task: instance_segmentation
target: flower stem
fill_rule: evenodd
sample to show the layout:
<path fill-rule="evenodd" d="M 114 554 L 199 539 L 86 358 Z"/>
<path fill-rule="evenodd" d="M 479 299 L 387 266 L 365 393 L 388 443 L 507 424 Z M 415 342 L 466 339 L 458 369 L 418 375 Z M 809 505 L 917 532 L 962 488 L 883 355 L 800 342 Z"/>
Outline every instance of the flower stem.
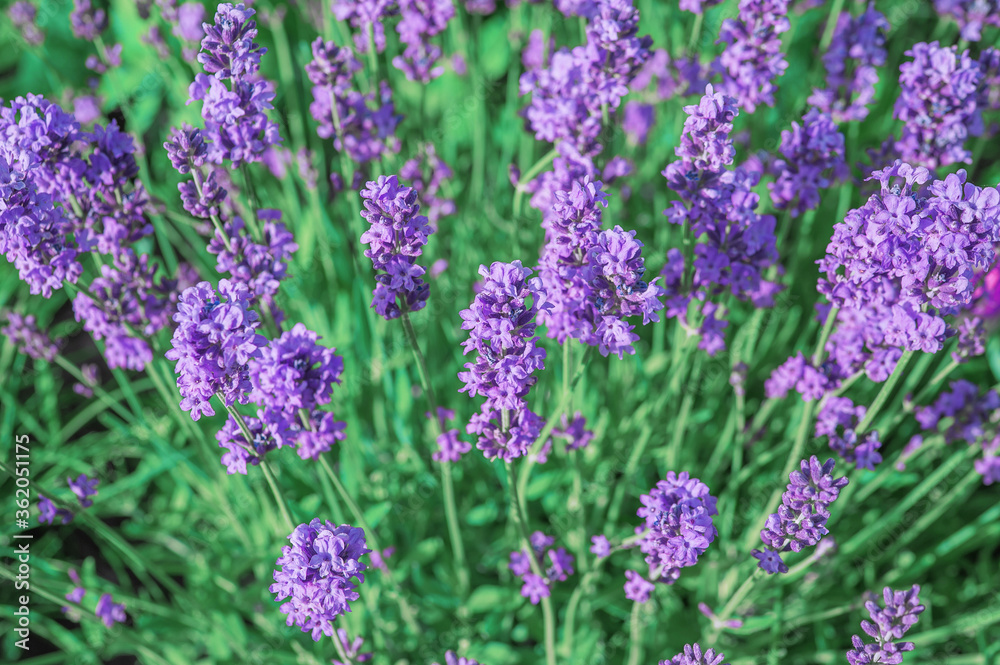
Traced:
<path fill-rule="evenodd" d="M 738 589 L 729 599 L 721 611 L 716 614 L 718 621 L 714 623 L 713 631 L 708 643 L 715 643 L 719 633 L 722 622 L 729 619 L 732 614 L 738 607 L 740 602 L 744 600 L 753 587 L 763 574 L 762 568 L 757 567 L 751 575 L 747 577 Z"/>
<path fill-rule="evenodd" d="M 365 532 L 366 539 L 373 550 L 382 551 L 374 531 L 367 521 L 362 512 L 331 467 L 325 456 L 320 455 L 319 460 L 321 468 L 330 480 L 356 522 Z M 401 612 L 401 616 L 414 635 L 421 635 L 422 631 L 417 623 L 412 609 L 402 596 L 397 583 L 388 568 L 387 564 L 382 564 L 386 566 L 386 575 L 392 588 Z"/>
<path fill-rule="evenodd" d="M 582 377 L 585 370 L 591 347 L 588 346 L 581 355 L 576 371 L 568 386 L 568 390 L 564 390 L 556 409 L 550 416 L 536 440 L 530 446 L 518 489 L 518 494 L 523 499 L 537 455 L 566 410 L 576 386 Z"/>
<path fill-rule="evenodd" d="M 544 155 L 530 168 L 520 177 L 516 186 L 513 200 L 512 215 L 516 226 L 520 214 L 522 198 L 523 198 L 524 186 L 553 161 L 555 157 L 559 155 L 558 148 L 554 147 Z"/>
<path fill-rule="evenodd" d="M 457 569 L 460 595 L 465 597 L 469 590 L 469 577 L 463 540 L 457 513 L 451 462 L 444 460 L 441 464 L 441 477 L 446 519 L 455 565 Z M 425 359 L 420 349 L 418 340 L 407 312 L 403 312 L 401 318 L 405 334 L 416 362 L 422 385 L 427 395 L 432 419 L 436 424 L 440 434 L 444 434 L 444 427 L 437 411 L 438 406 L 428 372 Z"/>
<path fill-rule="evenodd" d="M 834 0 L 827 21 L 820 43 L 818 53 L 822 54 L 826 53 L 830 45 L 844 4 L 844 0 Z"/>
<path fill-rule="evenodd" d="M 627 665 L 638 665 L 641 660 L 642 655 L 640 614 L 643 604 L 638 602 L 633 602 L 630 618 L 629 644 L 630 643 Z"/>
<path fill-rule="evenodd" d="M 912 350 L 906 350 L 898 361 L 892 373 L 883 385 L 872 404 L 868 409 L 864 418 L 858 426 L 856 431 L 862 436 L 873 423 L 895 387 L 904 373 L 906 367 L 915 354 Z"/>
<path fill-rule="evenodd" d="M 259 465 L 278 506 L 279 511 L 290 532 L 295 529 L 295 523 L 292 518 L 285 500 L 278 486 L 272 471 L 266 461 L 252 448 L 253 436 L 242 415 L 231 405 L 226 404 L 221 395 L 217 393 L 216 395 L 223 404 L 226 410 L 238 425 L 247 443 L 245 450 L 259 459 Z"/>
<path fill-rule="evenodd" d="M 522 511 L 522 505 L 518 493 L 518 483 L 516 471 L 512 463 L 505 462 L 512 514 L 519 533 L 522 550 L 527 553 L 531 568 L 533 573 L 545 580 L 545 576 L 535 556 L 531 546 L 528 531 L 526 514 Z M 546 660 L 546 665 L 556 665 L 554 616 L 550 597 L 546 596 L 541 598 L 544 626 L 544 636 Z"/>

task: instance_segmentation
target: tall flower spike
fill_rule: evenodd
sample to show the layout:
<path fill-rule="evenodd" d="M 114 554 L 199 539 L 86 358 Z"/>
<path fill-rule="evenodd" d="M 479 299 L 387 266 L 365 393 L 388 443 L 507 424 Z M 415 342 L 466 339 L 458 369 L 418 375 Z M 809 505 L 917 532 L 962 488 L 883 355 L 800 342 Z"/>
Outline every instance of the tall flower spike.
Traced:
<path fill-rule="evenodd" d="M 804 547 L 817 545 L 828 532 L 825 525 L 830 516 L 829 507 L 837 498 L 841 489 L 849 483 L 847 477 L 833 478 L 834 460 L 830 459 L 821 465 L 817 457 L 813 456 L 808 460 L 801 461 L 801 470 L 792 471 L 789 476 L 790 482 L 782 496 L 782 504 L 777 513 L 769 515 L 760 536 L 766 546 L 764 550 L 753 550 L 753 556 L 759 560 L 759 567 L 770 574 L 788 572 L 788 568 L 779 555 L 786 551 L 800 552 Z"/>
<path fill-rule="evenodd" d="M 259 324 L 258 314 L 249 308 L 249 295 L 246 285 L 223 279 L 218 284 L 218 296 L 208 281 L 186 289 L 180 296 L 177 313 L 172 318 L 178 324 L 171 341 L 173 348 L 165 354 L 168 359 L 176 362 L 182 409 L 190 412 L 193 420 L 198 420 L 202 414 L 215 415 L 209 399 L 217 393 L 228 407 L 236 403 L 247 404 L 251 387 L 249 376 L 249 361 L 259 354 L 267 340 L 255 332 Z"/>
<path fill-rule="evenodd" d="M 723 22 L 718 43 L 726 43 L 727 47 L 718 58 L 717 67 L 723 77 L 721 88 L 725 93 L 736 98 L 749 113 L 753 113 L 758 105 L 773 106 L 774 79 L 783 74 L 788 65 L 781 52 L 780 34 L 789 31 L 790 25 L 787 15 L 789 0 L 740 0 L 738 17 L 727 19 Z"/>
<path fill-rule="evenodd" d="M 857 635 L 852 636 L 853 649 L 847 652 L 847 660 L 850 665 L 867 665 L 875 663 L 881 663 L 897 665 L 903 662 L 902 653 L 913 650 L 914 643 L 900 641 L 905 633 L 918 621 L 918 616 L 926 608 L 920 604 L 918 595 L 921 588 L 914 584 L 909 591 L 894 591 L 886 586 L 883 591 L 884 608 L 880 608 L 877 603 L 871 600 L 866 601 L 865 606 L 872 620 L 862 620 L 861 627 L 866 634 L 875 639 L 875 643 L 865 644 L 862 638 Z"/>
<path fill-rule="evenodd" d="M 802 119 L 802 125 L 793 121 L 791 130 L 782 130 L 780 149 L 781 157 L 770 164 L 770 169 L 777 179 L 768 186 L 775 208 L 781 210 L 788 209 L 792 217 L 796 217 L 806 211 L 817 208 L 820 201 L 819 192 L 847 176 L 849 172 L 844 160 L 845 140 L 829 116 L 812 107 Z"/>
<path fill-rule="evenodd" d="M 253 41 L 257 35 L 256 22 L 251 18 L 256 12 L 242 4 L 221 3 L 218 7 L 213 24 L 204 23 L 205 34 L 201 43 L 202 51 L 197 58 L 207 73 L 214 74 L 218 79 L 239 78 L 254 74 L 259 70 L 261 57 L 267 50 Z"/>
<path fill-rule="evenodd" d="M 361 235 L 361 242 L 370 246 L 364 253 L 373 263 L 375 269 L 382 272 L 376 276 L 377 285 L 373 294 L 372 307 L 388 321 L 405 313 L 420 310 L 425 306 L 430 287 L 423 280 L 424 268 L 415 263 L 432 230 L 426 217 L 419 214 L 416 189 L 400 185 L 395 175 L 377 177 L 377 181 L 369 181 L 360 194 L 366 208 L 361 213 L 371 226 Z"/>
<path fill-rule="evenodd" d="M 281 605 L 280 611 L 287 616 L 286 625 L 298 625 L 305 632 L 309 632 L 315 642 L 323 636 L 334 636 L 333 621 L 342 614 L 350 611 L 350 603 L 360 598 L 357 588 L 363 582 L 366 565 L 359 560 L 362 556 L 371 552 L 367 547 L 363 529 L 345 525 L 335 527 L 332 523 L 314 518 L 310 523 L 298 525 L 289 537 L 291 545 L 282 548 L 282 552 L 275 565 L 282 568 L 273 572 L 274 582 L 268 590 L 276 595 L 275 601 L 289 600 Z"/>

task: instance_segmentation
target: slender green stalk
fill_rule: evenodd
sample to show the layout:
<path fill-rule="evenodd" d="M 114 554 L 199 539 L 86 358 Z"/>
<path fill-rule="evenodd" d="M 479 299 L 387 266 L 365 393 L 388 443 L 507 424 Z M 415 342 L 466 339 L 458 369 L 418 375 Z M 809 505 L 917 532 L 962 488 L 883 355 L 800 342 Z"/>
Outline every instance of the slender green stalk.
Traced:
<path fill-rule="evenodd" d="M 512 463 L 505 462 L 512 514 L 519 533 L 522 548 L 527 554 L 533 573 L 544 579 L 545 575 L 533 553 L 530 541 L 526 515 L 522 510 L 522 505 L 518 493 L 518 486 L 517 475 Z M 555 665 L 556 661 L 555 640 L 555 627 L 554 616 L 550 597 L 541 597 L 541 602 L 543 614 L 546 665 Z"/>
<path fill-rule="evenodd" d="M 906 350 L 898 361 L 892 373 L 883 385 L 872 404 L 868 409 L 865 416 L 856 429 L 859 434 L 866 433 L 878 415 L 881 409 L 889 398 L 894 388 L 901 378 L 907 365 L 914 356 L 914 352 L 910 350 Z"/>
<path fill-rule="evenodd" d="M 321 468 L 330 480 L 341 499 L 346 505 L 354 520 L 364 530 L 367 542 L 373 550 L 382 551 L 374 530 L 367 521 L 361 509 L 347 491 L 343 484 L 330 465 L 325 456 L 320 455 L 319 460 Z M 402 618 L 414 635 L 421 635 L 422 631 L 417 623 L 412 609 L 403 597 L 396 581 L 391 572 L 387 572 L 385 576 L 389 581 L 400 609 Z"/>
<path fill-rule="evenodd" d="M 630 613 L 629 650 L 627 665 L 639 665 L 642 657 L 641 629 L 640 613 L 644 603 L 634 602 Z"/>
<path fill-rule="evenodd" d="M 721 622 L 729 619 L 741 602 L 745 599 L 756 583 L 762 577 L 763 573 L 762 569 L 756 567 L 751 575 L 747 577 L 738 589 L 729 599 L 720 612 L 716 613 L 718 621 L 714 624 L 709 643 L 715 643 L 720 631 Z"/>
<path fill-rule="evenodd" d="M 844 4 L 844 0 L 834 0 L 832 5 L 820 43 L 818 53 L 822 54 L 826 53 L 832 41 L 838 20 Z"/>
<path fill-rule="evenodd" d="M 442 461 L 441 466 L 442 485 L 446 519 L 453 555 L 458 576 L 460 593 L 463 597 L 469 592 L 469 575 L 461 529 L 458 519 L 451 465 L 450 461 Z M 423 388 L 427 396 L 430 407 L 431 416 L 439 433 L 444 434 L 444 427 L 437 412 L 438 406 L 430 379 L 429 373 L 408 313 L 404 312 L 401 317 L 405 335 L 415 359 Z"/>
<path fill-rule="evenodd" d="M 534 165 L 521 175 L 515 188 L 515 192 L 513 200 L 512 212 L 515 222 L 520 215 L 522 197 L 523 199 L 524 188 L 534 177 L 550 164 L 559 153 L 557 148 L 553 148 L 540 158 Z"/>
<path fill-rule="evenodd" d="M 378 86 L 378 61 L 374 38 L 374 23 L 369 23 L 367 29 L 368 57 L 370 72 L 370 92 L 375 93 Z"/>
<path fill-rule="evenodd" d="M 265 460 L 260 459 L 259 464 L 275 500 L 279 510 L 290 532 L 295 529 L 295 524 L 283 495 L 280 491 L 272 471 Z M 238 425 L 248 445 L 252 445 L 254 438 L 242 415 L 233 406 L 225 404 L 221 395 L 217 395 L 227 411 Z M 255 450 L 247 449 L 250 453 L 256 455 Z"/>
<path fill-rule="evenodd" d="M 698 14 L 697 13 L 687 47 L 688 53 L 694 52 L 695 47 L 701 35 L 704 18 L 704 12 L 702 12 Z"/>
<path fill-rule="evenodd" d="M 550 416 L 537 439 L 533 443 L 529 449 L 520 480 L 521 484 L 518 490 L 518 494 L 523 500 L 537 455 L 566 410 L 571 398 L 572 394 L 583 375 L 590 352 L 592 347 L 588 346 L 581 355 L 576 371 L 567 389 L 562 394 L 555 410 Z M 509 427 L 509 419 L 503 429 L 505 433 Z M 503 411 L 508 419 L 510 415 Z"/>

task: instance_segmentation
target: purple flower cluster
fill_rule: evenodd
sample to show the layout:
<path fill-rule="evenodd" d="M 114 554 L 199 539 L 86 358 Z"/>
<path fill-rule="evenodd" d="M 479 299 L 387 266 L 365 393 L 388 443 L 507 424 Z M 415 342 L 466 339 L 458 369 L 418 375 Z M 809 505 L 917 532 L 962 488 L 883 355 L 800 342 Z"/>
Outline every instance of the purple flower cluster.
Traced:
<path fill-rule="evenodd" d="M 445 68 L 435 64 L 443 54 L 440 46 L 430 42 L 431 38 L 443 32 L 456 13 L 452 0 L 399 0 L 400 20 L 396 27 L 401 41 L 406 46 L 402 54 L 393 58 L 393 64 L 405 74 L 408 80 L 426 83 L 441 75 Z"/>
<path fill-rule="evenodd" d="M 44 41 L 45 36 L 35 23 L 37 11 L 33 4 L 27 0 L 18 0 L 9 7 L 7 13 L 12 25 L 20 30 L 22 39 L 30 46 L 36 46 L 41 45 Z"/>
<path fill-rule="evenodd" d="M 552 587 L 556 581 L 565 581 L 574 571 L 572 567 L 574 558 L 561 547 L 552 549 L 555 539 L 539 531 L 535 531 L 530 538 L 531 553 L 523 549 L 511 552 L 509 568 L 523 583 L 521 591 L 522 596 L 529 599 L 531 603 L 537 605 L 542 599 L 550 596 Z M 540 569 L 544 571 L 544 577 L 533 572 L 530 557 L 534 557 Z"/>
<path fill-rule="evenodd" d="M 108 26 L 107 13 L 102 9 L 93 7 L 91 0 L 73 0 L 73 10 L 70 14 L 70 27 L 75 37 L 88 41 L 94 41 Z"/>
<path fill-rule="evenodd" d="M 685 645 L 683 652 L 678 654 L 671 659 L 660 661 L 658 665 L 724 665 L 724 654 L 718 652 L 710 648 L 703 651 L 698 643 L 691 645 Z"/>
<path fill-rule="evenodd" d="M 981 30 L 987 26 L 1000 27 L 1000 2 L 996 0 L 935 0 L 934 4 L 937 11 L 940 15 L 949 15 L 956 20 L 960 29 L 961 39 L 972 42 L 979 42 L 982 38 Z"/>
<path fill-rule="evenodd" d="M 74 316 L 94 338 L 105 342 L 104 356 L 110 368 L 126 368 L 141 371 L 154 358 L 148 339 L 168 324 L 171 310 L 176 298 L 176 281 L 155 277 L 157 266 L 150 263 L 148 255 L 138 256 L 129 248 L 114 259 L 113 265 L 102 264 L 100 276 L 93 280 L 87 293 L 79 292 L 73 301 Z"/>
<path fill-rule="evenodd" d="M 862 638 L 856 635 L 852 636 L 853 649 L 847 652 L 847 659 L 850 665 L 866 665 L 877 663 L 898 664 L 902 662 L 902 653 L 913 650 L 914 643 L 900 641 L 905 633 L 918 621 L 918 616 L 926 608 L 920 604 L 918 595 L 921 588 L 915 584 L 909 591 L 894 591 L 888 587 L 883 588 L 884 609 L 872 600 L 866 601 L 865 606 L 872 620 L 862 620 L 861 627 L 866 634 L 875 639 L 875 643 L 865 644 Z"/>
<path fill-rule="evenodd" d="M 979 105 L 983 73 L 978 61 L 972 59 L 967 50 L 959 54 L 956 46 L 942 47 L 936 41 L 931 43 L 918 43 L 904 53 L 914 59 L 900 66 L 899 84 L 901 89 L 894 108 L 894 117 L 904 122 L 900 140 L 894 146 L 904 162 L 933 169 L 956 163 L 970 163 L 972 155 L 964 146 L 967 136 L 979 136 L 984 130 L 982 111 Z"/>
<path fill-rule="evenodd" d="M 249 401 L 250 380 L 249 365 L 251 358 L 257 357 L 267 341 L 255 331 L 259 325 L 258 315 L 249 306 L 250 295 L 246 285 L 223 279 L 218 284 L 218 295 L 209 282 L 202 282 L 185 290 L 180 296 L 177 313 L 172 316 L 177 325 L 171 341 L 173 348 L 164 355 L 175 362 L 182 409 L 190 412 L 193 420 L 198 420 L 202 414 L 215 415 L 209 399 L 217 394 L 226 406 Z"/>
<path fill-rule="evenodd" d="M 228 274 L 231 281 L 246 284 L 250 295 L 250 307 L 261 306 L 265 312 L 270 312 L 279 324 L 283 317 L 276 307 L 274 299 L 281 281 L 287 276 L 288 265 L 294 252 L 298 249 L 292 234 L 281 221 L 281 211 L 267 209 L 257 211 L 257 221 L 263 224 L 261 243 L 254 242 L 247 230 L 244 222 L 238 215 L 224 225 L 221 233 L 218 229 L 208 246 L 208 252 L 217 255 L 216 267 L 219 273 Z"/>
<path fill-rule="evenodd" d="M 313 101 L 310 105 L 310 113 L 319 124 L 317 132 L 321 138 L 333 138 L 334 149 L 348 154 L 352 160 L 363 164 L 377 159 L 384 154 L 398 150 L 398 140 L 393 136 L 401 117 L 395 114 L 389 87 L 383 81 L 377 94 L 373 91 L 365 95 L 353 89 L 351 76 L 362 67 L 348 47 L 339 47 L 333 42 L 317 38 L 312 44 L 313 60 L 304 67 L 312 85 Z"/>
<path fill-rule="evenodd" d="M 88 498 L 97 494 L 96 486 L 98 485 L 99 479 L 93 479 L 89 478 L 84 474 L 82 474 L 75 479 L 67 478 L 67 482 L 71 490 L 76 497 L 79 503 L 82 508 L 87 508 L 93 505 L 93 501 Z"/>
<path fill-rule="evenodd" d="M 4 334 L 18 350 L 37 360 L 53 361 L 59 351 L 59 340 L 54 341 L 44 332 L 38 329 L 35 316 L 31 315 L 23 316 L 15 312 L 11 311 L 6 313 L 7 325 L 0 330 L 0 334 Z"/>
<path fill-rule="evenodd" d="M 441 433 L 435 438 L 439 449 L 431 455 L 433 459 L 440 462 L 458 462 L 463 455 L 471 450 L 471 444 L 458 438 L 459 430 L 454 428 L 446 429 L 446 422 L 455 419 L 455 411 L 441 407 L 437 407 L 437 418 Z M 432 414 L 428 412 L 425 417 L 432 418 Z"/>
<path fill-rule="evenodd" d="M 865 358 L 858 347 L 894 349 L 896 359 L 900 348 L 936 353 L 950 332 L 943 318 L 970 304 L 974 288 L 973 270 L 991 265 L 995 257 L 994 244 L 1000 241 L 1000 195 L 995 188 L 981 188 L 967 182 L 964 169 L 932 183 L 924 192 L 918 188 L 930 178 L 926 168 L 915 168 L 897 160 L 893 166 L 873 172 L 869 179 L 880 182 L 880 192 L 871 196 L 862 207 L 850 211 L 843 222 L 836 224 L 826 257 L 818 262 L 822 273 L 818 288 L 834 304 L 841 308 L 841 320 L 847 319 L 849 336 L 857 340 L 832 339 L 827 347 L 837 354 L 836 361 L 842 367 L 879 362 L 878 355 Z"/>
<path fill-rule="evenodd" d="M 355 45 L 360 53 L 368 53 L 370 41 L 373 45 L 377 53 L 382 53 L 386 45 L 384 26 L 386 20 L 399 13 L 399 7 L 396 0 L 334 0 L 331 5 L 332 11 L 338 21 L 349 21 L 350 25 L 357 30 L 354 36 Z"/>
<path fill-rule="evenodd" d="M 602 112 L 613 112 L 618 108 L 631 80 L 649 56 L 650 37 L 637 37 L 639 15 L 630 0 L 598 0 L 589 16 L 586 31 L 586 44 L 570 50 L 564 48 L 552 54 L 548 67 L 540 67 L 522 74 L 520 81 L 520 93 L 533 95 L 530 104 L 522 113 L 537 139 L 555 143 L 566 140 L 583 156 L 592 157 L 602 149 L 598 141 L 602 123 Z"/>
<path fill-rule="evenodd" d="M 184 123 L 181 130 L 174 129 L 171 134 L 171 140 L 163 143 L 171 163 L 181 175 L 192 174 L 192 180 L 180 182 L 178 188 L 184 209 L 194 216 L 203 219 L 219 215 L 221 205 L 226 196 L 226 191 L 220 184 L 216 167 L 208 161 L 208 146 L 201 130 Z"/>
<path fill-rule="evenodd" d="M 793 219 L 807 210 L 816 209 L 820 202 L 819 191 L 845 178 L 850 173 L 844 160 L 845 141 L 843 135 L 828 115 L 812 107 L 803 117 L 801 126 L 793 121 L 791 130 L 782 130 L 779 150 L 782 155 L 768 165 L 776 180 L 768 185 L 774 207 L 779 210 L 788 209 Z"/>
<path fill-rule="evenodd" d="M 418 311 L 424 307 L 429 294 L 429 285 L 422 280 L 426 270 L 415 262 L 432 231 L 426 216 L 419 215 L 420 206 L 417 202 L 417 192 L 414 188 L 401 186 L 395 175 L 377 177 L 377 181 L 369 181 L 360 194 L 366 208 L 360 212 L 370 225 L 359 240 L 370 247 L 363 253 L 373 261 L 374 270 L 381 271 L 376 277 L 377 284 L 373 294 L 372 306 L 381 317 L 390 320 L 409 312 Z"/>
<path fill-rule="evenodd" d="M 710 494 L 707 485 L 685 472 L 679 474 L 669 471 L 665 479 L 660 481 L 646 494 L 640 495 L 641 505 L 636 514 L 645 520 L 644 530 L 638 544 L 649 567 L 648 576 L 651 581 L 672 584 L 678 579 L 682 568 L 695 565 L 697 560 L 714 540 L 718 532 L 711 518 L 717 514 L 716 498 Z"/>
<path fill-rule="evenodd" d="M 798 552 L 807 547 L 817 545 L 825 534 L 829 533 L 825 525 L 830 516 L 829 507 L 837 498 L 841 489 L 849 483 L 846 477 L 836 478 L 832 476 L 835 464 L 831 458 L 821 465 L 817 457 L 813 456 L 801 462 L 801 471 L 793 471 L 789 476 L 790 482 L 782 496 L 782 504 L 777 512 L 768 516 L 765 527 L 760 533 L 765 546 L 764 550 L 753 550 L 753 556 L 759 560 L 759 567 L 769 574 L 788 572 L 788 567 L 781 558 L 781 552 Z"/>
<path fill-rule="evenodd" d="M 942 392 L 932 405 L 916 408 L 915 416 L 922 429 L 931 432 L 938 430 L 943 419 L 948 423 L 943 433 L 946 443 L 963 441 L 970 445 L 981 445 L 984 456 L 975 462 L 975 470 L 983 476 L 984 484 L 989 485 L 1000 480 L 1000 395 L 994 390 L 990 390 L 981 395 L 979 389 L 970 381 L 960 380 L 951 383 L 948 391 Z"/>
<path fill-rule="evenodd" d="M 889 23 L 882 14 L 875 9 L 873 1 L 869 3 L 862 15 L 853 18 L 849 12 L 842 12 L 838 18 L 830 47 L 822 56 L 826 73 L 826 88 L 815 89 L 807 102 L 830 115 L 835 122 L 860 121 L 867 117 L 869 105 L 875 98 L 875 85 L 878 81 L 878 68 L 886 62 L 885 35 L 889 28 Z"/>
<path fill-rule="evenodd" d="M 639 339 L 627 317 L 642 314 L 643 324 L 660 320 L 656 312 L 664 307 L 660 300 L 663 290 L 656 283 L 643 281 L 645 269 L 641 252 L 642 244 L 634 238 L 635 232 L 625 232 L 618 226 L 601 231 L 601 207 L 607 205 L 601 182 L 573 181 L 571 190 L 556 192 L 553 210 L 544 224 L 548 241 L 542 251 L 538 272 L 551 307 L 539 312 L 538 322 L 547 327 L 548 335 L 563 344 L 569 338 L 579 339 L 585 344 L 598 347 L 602 355 L 634 353 L 632 344 Z"/>
<path fill-rule="evenodd" d="M 864 418 L 868 408 L 855 405 L 849 398 L 832 396 L 826 398 L 817 417 L 815 428 L 815 437 L 827 436 L 830 448 L 846 462 L 856 464 L 856 468 L 874 470 L 875 466 L 881 462 L 882 458 L 878 451 L 881 447 L 877 432 L 859 433 L 856 427 Z"/>
<path fill-rule="evenodd" d="M 783 74 L 788 65 L 781 51 L 780 35 L 789 30 L 788 9 L 788 0 L 740 0 L 738 17 L 726 19 L 721 26 L 718 43 L 727 43 L 726 47 L 716 62 L 716 68 L 722 76 L 721 91 L 737 100 L 749 113 L 753 113 L 758 105 L 773 106 L 774 80 Z"/>
<path fill-rule="evenodd" d="M 281 141 L 277 125 L 267 117 L 274 94 L 273 86 L 261 78 L 259 72 L 261 56 L 267 51 L 253 41 L 257 36 L 256 22 L 251 19 L 255 12 L 241 4 L 222 3 L 218 6 L 214 25 L 204 23 L 205 35 L 201 43 L 202 51 L 197 58 L 207 73 L 198 73 L 189 88 L 190 101 L 203 101 L 202 114 L 205 124 L 208 160 L 219 166 L 228 160 L 235 169 L 245 162 L 259 162 L 267 148 Z"/>
<path fill-rule="evenodd" d="M 695 245 L 693 265 L 688 268 L 684 256 L 676 248 L 669 250 L 663 272 L 667 293 L 667 316 L 686 322 L 691 301 L 701 301 L 700 347 L 713 355 L 725 347 L 722 331 L 727 325 L 717 305 L 707 299 L 727 291 L 741 299 L 749 299 L 759 306 L 768 306 L 778 287 L 763 280 L 762 272 L 777 260 L 774 231 L 775 217 L 756 213 L 759 198 L 752 190 L 760 175 L 740 167 L 729 170 L 736 154 L 730 135 L 738 111 L 734 99 L 708 86 L 699 104 L 685 107 L 686 119 L 680 145 L 675 150 L 678 160 L 668 165 L 662 173 L 671 188 L 682 198 L 664 212 L 672 223 L 689 225 L 696 239 L 705 238 Z M 691 283 L 685 283 L 685 272 L 692 273 Z"/>
<path fill-rule="evenodd" d="M 463 343 L 464 353 L 476 352 L 475 362 L 465 363 L 466 371 L 460 372 L 458 377 L 466 384 L 459 392 L 467 392 L 471 398 L 480 395 L 486 398 L 480 413 L 474 415 L 467 428 L 467 433 L 478 435 L 477 447 L 489 458 L 500 457 L 506 462 L 525 454 L 544 424 L 541 418 L 528 409 L 525 398 L 530 388 L 537 381 L 533 372 L 544 368 L 545 350 L 540 347 L 535 333 L 537 312 L 546 308 L 545 295 L 539 279 L 529 277 L 531 271 L 516 261 L 510 263 L 495 262 L 489 268 L 481 265 L 479 273 L 485 280 L 469 309 L 461 311 L 462 329 L 469 331 L 469 338 Z"/>
<path fill-rule="evenodd" d="M 94 611 L 95 615 L 102 620 L 106 627 L 110 629 L 115 623 L 124 623 L 127 619 L 124 603 L 114 603 L 111 594 L 105 593 L 100 596 Z M 68 575 L 75 585 L 72 591 L 64 596 L 67 601 L 78 605 L 86 595 L 86 591 L 77 572 L 71 569 Z M 78 613 L 75 609 L 68 606 L 61 607 L 63 612 L 78 620 Z"/>
<path fill-rule="evenodd" d="M 314 641 L 318 641 L 322 635 L 334 636 L 333 621 L 342 614 L 350 611 L 350 603 L 360 597 L 356 589 L 364 580 L 365 565 L 359 559 L 372 550 L 366 548 L 365 535 L 363 529 L 344 525 L 335 528 L 332 523 L 315 518 L 310 523 L 298 525 L 289 537 L 291 545 L 283 547 L 281 556 L 275 562 L 282 570 L 275 570 L 269 591 L 276 594 L 276 601 L 289 600 L 281 605 L 280 611 L 287 616 L 286 625 L 298 625 L 305 632 L 310 632 Z"/>
<path fill-rule="evenodd" d="M 62 524 L 66 524 L 72 521 L 74 515 L 70 510 L 62 508 L 57 508 L 53 502 L 39 493 L 38 498 L 39 522 L 43 524 L 55 524 L 57 519 Z"/>

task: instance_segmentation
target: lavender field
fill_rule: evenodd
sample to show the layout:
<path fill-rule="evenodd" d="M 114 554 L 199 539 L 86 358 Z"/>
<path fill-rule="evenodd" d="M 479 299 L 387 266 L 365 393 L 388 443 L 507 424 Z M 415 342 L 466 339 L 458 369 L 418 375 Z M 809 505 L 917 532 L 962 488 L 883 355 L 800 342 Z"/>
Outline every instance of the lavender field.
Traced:
<path fill-rule="evenodd" d="M 1 662 L 29 665 L 899 665 L 1000 665 L 1000 1 L 971 0 L 260 0 L 238 4 L 171 0 L 0 0 L 0 405 Z"/>

